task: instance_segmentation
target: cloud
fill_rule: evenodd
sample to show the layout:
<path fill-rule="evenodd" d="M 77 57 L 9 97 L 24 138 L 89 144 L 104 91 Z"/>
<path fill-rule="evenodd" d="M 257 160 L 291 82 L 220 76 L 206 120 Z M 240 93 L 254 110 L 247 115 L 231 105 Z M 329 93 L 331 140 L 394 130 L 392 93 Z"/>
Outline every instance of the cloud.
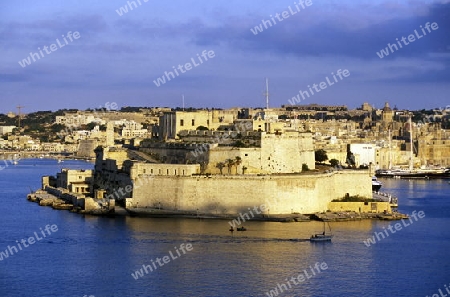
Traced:
<path fill-rule="evenodd" d="M 450 42 L 450 38 L 445 29 L 450 27 L 448 15 L 450 8 L 449 4 L 436 4 L 431 7 L 426 7 L 417 5 L 412 8 L 390 2 L 385 2 L 369 14 L 359 7 L 360 13 L 354 8 L 347 12 L 345 7 L 340 7 L 333 9 L 333 15 L 328 11 L 323 13 L 330 18 L 321 16 L 318 8 L 313 5 L 302 12 L 267 29 L 255 37 L 249 29 L 261 23 L 261 19 L 243 20 L 236 22 L 231 18 L 227 24 L 220 27 L 198 29 L 192 40 L 195 44 L 203 46 L 210 45 L 226 45 L 235 50 L 259 52 L 269 52 L 280 55 L 287 54 L 300 57 L 305 56 L 343 55 L 368 59 L 377 59 L 375 52 L 387 46 L 387 43 L 392 43 L 403 36 L 407 36 L 427 22 L 437 22 L 442 29 L 427 37 L 427 42 L 417 42 L 404 50 L 402 54 L 408 56 L 422 56 L 429 52 L 446 47 Z M 386 9 L 395 7 L 389 18 L 385 16 Z"/>

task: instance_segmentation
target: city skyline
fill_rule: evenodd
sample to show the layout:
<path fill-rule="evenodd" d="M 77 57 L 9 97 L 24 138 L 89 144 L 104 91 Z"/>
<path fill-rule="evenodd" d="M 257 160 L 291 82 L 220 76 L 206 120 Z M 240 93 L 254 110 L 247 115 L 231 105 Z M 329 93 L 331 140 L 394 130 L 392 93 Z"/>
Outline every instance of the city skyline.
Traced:
<path fill-rule="evenodd" d="M 0 13 L 2 29 L 0 36 L 3 53 L 1 57 L 0 88 L 3 98 L 0 113 L 17 112 L 16 105 L 24 106 L 22 113 L 44 110 L 100 108 L 107 102 L 116 102 L 118 107 L 139 106 L 181 107 L 183 94 L 186 107 L 204 108 L 265 107 L 265 77 L 269 78 L 270 107 L 290 104 L 289 100 L 311 88 L 316 91 L 298 104 L 346 105 L 351 109 L 359 107 L 364 101 L 380 109 L 387 100 L 393 107 L 412 110 L 444 108 L 449 104 L 447 95 L 450 91 L 449 77 L 450 38 L 447 34 L 450 22 L 446 15 L 450 9 L 450 2 L 446 0 L 428 0 L 421 3 L 406 1 L 377 1 L 358 3 L 347 1 L 284 1 L 262 5 L 255 1 L 216 1 L 212 3 L 177 1 L 166 3 L 142 0 L 128 1 L 114 0 L 107 3 L 61 3 L 50 0 L 34 3 L 27 0 L 20 6 L 14 2 L 6 3 Z M 347 69 L 351 75 L 326 89 L 319 86 L 338 71 Z"/>

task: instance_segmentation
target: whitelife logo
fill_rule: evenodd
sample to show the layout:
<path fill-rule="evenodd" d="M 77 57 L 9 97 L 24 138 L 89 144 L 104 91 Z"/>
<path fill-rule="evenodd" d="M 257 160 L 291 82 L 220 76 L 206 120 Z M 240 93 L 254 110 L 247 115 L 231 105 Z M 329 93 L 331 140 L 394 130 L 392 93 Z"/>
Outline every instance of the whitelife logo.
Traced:
<path fill-rule="evenodd" d="M 146 3 L 150 0 L 138 0 L 135 1 L 127 1 L 127 4 L 122 7 L 121 7 L 118 9 L 116 11 L 119 16 L 123 16 L 123 15 L 128 13 L 128 12 L 133 10 L 133 9 L 138 8 L 138 5 L 136 4 L 138 3 L 140 7 L 142 5 L 141 1 L 145 3 Z M 134 5 L 134 8 L 133 7 L 132 5 Z M 135 2 L 137 1 L 137 3 Z"/>
<path fill-rule="evenodd" d="M 299 275 L 291 277 L 289 280 L 286 277 L 286 283 L 281 283 L 283 284 L 278 283 L 274 289 L 271 289 L 265 294 L 269 297 L 274 297 L 279 295 L 285 291 L 292 289 L 292 285 L 298 285 L 315 276 L 319 274 L 325 270 L 329 268 L 326 262 L 321 263 L 317 262 L 314 266 L 315 267 L 309 266 L 309 271 L 305 269 Z"/>
<path fill-rule="evenodd" d="M 37 233 L 39 232 L 34 232 L 34 236 L 27 238 L 29 239 L 24 239 L 20 240 L 20 242 L 16 240 L 17 245 L 12 247 L 8 245 L 7 249 L 4 251 L 0 251 L 0 261 L 2 261 L 7 258 L 17 253 L 22 250 L 22 245 L 26 248 L 35 243 L 37 242 L 35 241 L 40 241 L 53 233 L 58 231 L 58 229 L 57 225 L 53 224 L 54 225 L 46 225 L 44 229 L 40 228 L 41 233 L 42 237 Z"/>
<path fill-rule="evenodd" d="M 156 258 L 156 260 L 151 259 L 151 265 L 141 265 L 144 267 L 139 270 L 135 271 L 135 273 L 131 273 L 131 276 L 136 280 L 137 280 L 150 272 L 156 271 L 159 267 L 161 267 L 171 262 L 171 260 L 174 260 L 184 255 L 188 252 L 193 250 L 193 248 L 192 244 L 188 243 L 189 244 L 182 243 L 179 248 L 175 247 L 175 251 L 176 255 L 170 251 L 169 250 L 169 255 L 164 256 L 161 258 Z M 157 262 L 158 266 L 156 264 Z M 145 270 L 145 275 L 144 273 Z"/>
<path fill-rule="evenodd" d="M 437 290 L 439 294 L 437 294 L 437 293 L 430 296 L 430 295 L 425 296 L 428 297 L 445 297 L 449 296 L 450 292 L 450 290 L 446 284 L 444 284 L 445 289 L 446 291 L 448 294 L 446 294 L 443 292 L 441 288 Z M 450 284 L 449 285 L 450 287 Z"/>
<path fill-rule="evenodd" d="M 415 41 L 422 38 L 427 35 L 427 34 L 425 30 L 426 28 L 428 32 L 429 33 L 433 32 L 429 29 L 431 28 L 433 31 L 438 29 L 438 23 L 434 22 L 430 24 L 430 22 L 427 22 L 424 29 L 421 24 L 420 28 L 423 34 L 424 35 L 420 35 L 420 33 L 415 30 L 414 31 L 415 34 L 410 34 L 407 38 L 403 36 L 400 40 L 397 37 L 396 39 L 398 46 L 394 43 L 393 44 L 389 43 L 388 43 L 386 48 L 381 50 L 377 52 L 376 53 L 380 59 L 384 58 L 385 56 L 389 56 L 390 53 L 389 50 L 393 53 L 394 53 L 394 48 L 396 52 L 397 51 L 402 48 L 402 42 L 404 46 L 406 46 Z M 408 39 L 408 41 L 405 40 Z"/>
<path fill-rule="evenodd" d="M 44 46 L 42 50 L 39 46 L 38 49 L 39 53 L 36 53 L 30 52 L 29 56 L 21 61 L 18 62 L 21 67 L 24 68 L 27 66 L 31 65 L 32 61 L 35 62 L 40 59 L 45 57 L 43 51 L 48 55 L 69 44 L 69 43 L 66 38 L 67 37 L 70 41 L 71 42 L 80 38 L 80 32 L 76 31 L 72 33 L 72 31 L 68 31 L 67 36 L 62 35 L 64 42 L 63 44 L 59 39 L 55 39 L 57 44 L 52 44 L 49 46 Z"/>
<path fill-rule="evenodd" d="M 250 29 L 251 32 L 255 35 L 257 35 L 267 29 L 277 24 L 277 19 L 280 23 L 281 22 L 290 17 L 298 13 L 303 10 L 312 5 L 312 1 L 310 0 L 301 0 L 298 2 L 299 3 L 295 2 L 294 3 L 296 9 L 292 9 L 291 5 L 290 7 L 289 5 L 288 10 L 283 11 L 280 15 L 280 13 L 276 13 L 275 16 L 270 15 L 270 19 L 268 20 L 261 20 L 261 24 Z"/>
<path fill-rule="evenodd" d="M 170 71 L 169 72 L 165 71 L 163 76 L 162 77 L 158 77 L 157 79 L 153 81 L 157 87 L 160 87 L 161 85 L 166 83 L 166 79 L 167 77 L 167 82 L 175 78 L 175 73 L 177 78 L 180 75 L 177 70 L 178 69 L 182 74 L 193 69 L 192 66 L 197 67 L 204 63 L 204 62 L 208 61 L 208 57 L 209 58 L 211 59 L 215 57 L 215 54 L 213 50 L 208 51 L 204 50 L 201 55 L 197 54 L 197 59 L 191 58 L 192 65 L 190 62 L 186 63 L 183 65 L 179 64 L 178 67 L 173 66 L 174 73 Z"/>
<path fill-rule="evenodd" d="M 245 222 L 250 220 L 252 218 L 256 217 L 255 216 L 250 208 L 248 208 L 249 212 L 247 213 L 239 213 L 239 217 L 236 218 L 238 219 L 233 219 L 233 220 L 228 222 L 231 227 L 235 228 Z M 256 206 L 252 209 L 254 210 L 256 214 L 262 214 L 267 208 L 265 204 L 263 204 L 259 206 L 260 211 L 258 211 L 258 207 Z M 251 218 L 250 218 L 249 213 L 251 216 Z M 241 220 L 242 218 L 242 222 Z"/>
<path fill-rule="evenodd" d="M 294 104 L 299 103 L 303 100 L 300 97 L 300 96 L 305 100 L 316 93 L 318 93 L 322 90 L 324 90 L 328 87 L 333 85 L 341 81 L 345 78 L 349 76 L 350 76 L 350 71 L 346 69 L 342 70 L 343 69 L 338 69 L 336 75 L 333 72 L 331 73 L 333 78 L 331 81 L 328 76 L 325 78 L 326 82 L 321 82 L 318 84 L 314 83 L 312 86 L 308 85 L 309 92 L 305 91 L 299 90 L 299 94 L 291 99 L 287 101 L 292 105 L 296 105 Z M 339 80 L 335 77 L 338 76 L 340 80 Z"/>
<path fill-rule="evenodd" d="M 404 220 L 400 221 L 403 223 L 397 223 L 393 225 L 395 226 L 389 225 L 387 229 L 383 227 L 383 232 L 374 232 L 374 234 L 371 238 L 367 238 L 367 240 L 363 240 L 364 244 L 368 247 L 375 244 L 382 239 L 384 239 L 389 236 L 389 231 L 392 235 L 393 234 L 403 229 L 403 227 L 407 227 L 413 224 L 415 222 L 410 218 L 412 217 L 414 218 L 416 222 L 420 219 L 424 218 L 426 214 L 422 211 L 416 212 L 418 211 L 413 211 L 409 218 L 410 225 L 406 222 L 409 220 Z"/>

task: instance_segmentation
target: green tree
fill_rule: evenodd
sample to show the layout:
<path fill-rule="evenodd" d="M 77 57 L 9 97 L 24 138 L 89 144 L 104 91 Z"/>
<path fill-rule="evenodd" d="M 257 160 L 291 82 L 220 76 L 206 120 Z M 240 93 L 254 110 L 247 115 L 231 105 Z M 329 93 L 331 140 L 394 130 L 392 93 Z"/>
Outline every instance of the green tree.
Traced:
<path fill-rule="evenodd" d="M 220 162 L 216 164 L 216 168 L 217 168 L 219 169 L 221 174 L 223 174 L 223 169 L 225 166 L 226 165 L 222 162 Z"/>
<path fill-rule="evenodd" d="M 85 129 L 90 131 L 94 129 L 98 124 L 94 122 L 93 122 L 86 124 L 86 125 Z"/>
<path fill-rule="evenodd" d="M 335 159 L 333 159 L 329 160 L 329 161 L 332 167 L 336 167 L 340 164 L 339 160 Z"/>
<path fill-rule="evenodd" d="M 62 124 L 54 124 L 49 128 L 51 128 L 51 132 L 56 133 L 60 132 L 61 130 L 65 130 L 66 128 L 66 126 Z"/>
<path fill-rule="evenodd" d="M 324 161 L 328 160 L 328 157 L 326 151 L 322 149 L 320 149 L 315 151 L 315 161 L 321 163 L 326 162 Z"/>
<path fill-rule="evenodd" d="M 237 156 L 236 156 L 234 161 L 234 165 L 236 165 L 236 174 L 238 174 L 238 167 L 242 162 L 242 161 L 241 157 Z"/>
<path fill-rule="evenodd" d="M 234 165 L 235 163 L 235 161 L 231 159 L 227 159 L 226 161 L 226 165 L 228 168 L 228 174 L 231 174 L 231 169 Z"/>
<path fill-rule="evenodd" d="M 302 166 L 302 171 L 309 171 L 309 168 L 307 164 L 305 163 L 303 163 Z"/>
<path fill-rule="evenodd" d="M 241 140 L 236 140 L 238 141 L 234 142 L 233 146 L 238 148 L 242 148 L 246 147 L 246 144 Z M 237 134 L 240 135 L 242 134 Z"/>
<path fill-rule="evenodd" d="M 354 154 L 350 151 L 348 151 L 347 154 L 346 162 L 349 166 L 350 167 L 355 168 L 356 166 L 355 158 Z"/>
<path fill-rule="evenodd" d="M 242 174 L 244 175 L 246 170 L 249 169 L 245 166 L 243 166 L 242 169 Z"/>

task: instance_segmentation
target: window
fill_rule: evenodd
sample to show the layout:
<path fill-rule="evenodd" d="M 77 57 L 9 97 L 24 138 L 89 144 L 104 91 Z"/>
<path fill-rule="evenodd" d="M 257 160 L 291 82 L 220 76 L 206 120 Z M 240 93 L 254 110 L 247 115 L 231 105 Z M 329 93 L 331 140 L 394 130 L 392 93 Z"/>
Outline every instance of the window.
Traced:
<path fill-rule="evenodd" d="M 196 125 L 195 124 L 195 119 L 192 119 L 192 126 Z"/>
<path fill-rule="evenodd" d="M 180 126 L 184 126 L 184 121 L 182 118 L 180 121 Z"/>

